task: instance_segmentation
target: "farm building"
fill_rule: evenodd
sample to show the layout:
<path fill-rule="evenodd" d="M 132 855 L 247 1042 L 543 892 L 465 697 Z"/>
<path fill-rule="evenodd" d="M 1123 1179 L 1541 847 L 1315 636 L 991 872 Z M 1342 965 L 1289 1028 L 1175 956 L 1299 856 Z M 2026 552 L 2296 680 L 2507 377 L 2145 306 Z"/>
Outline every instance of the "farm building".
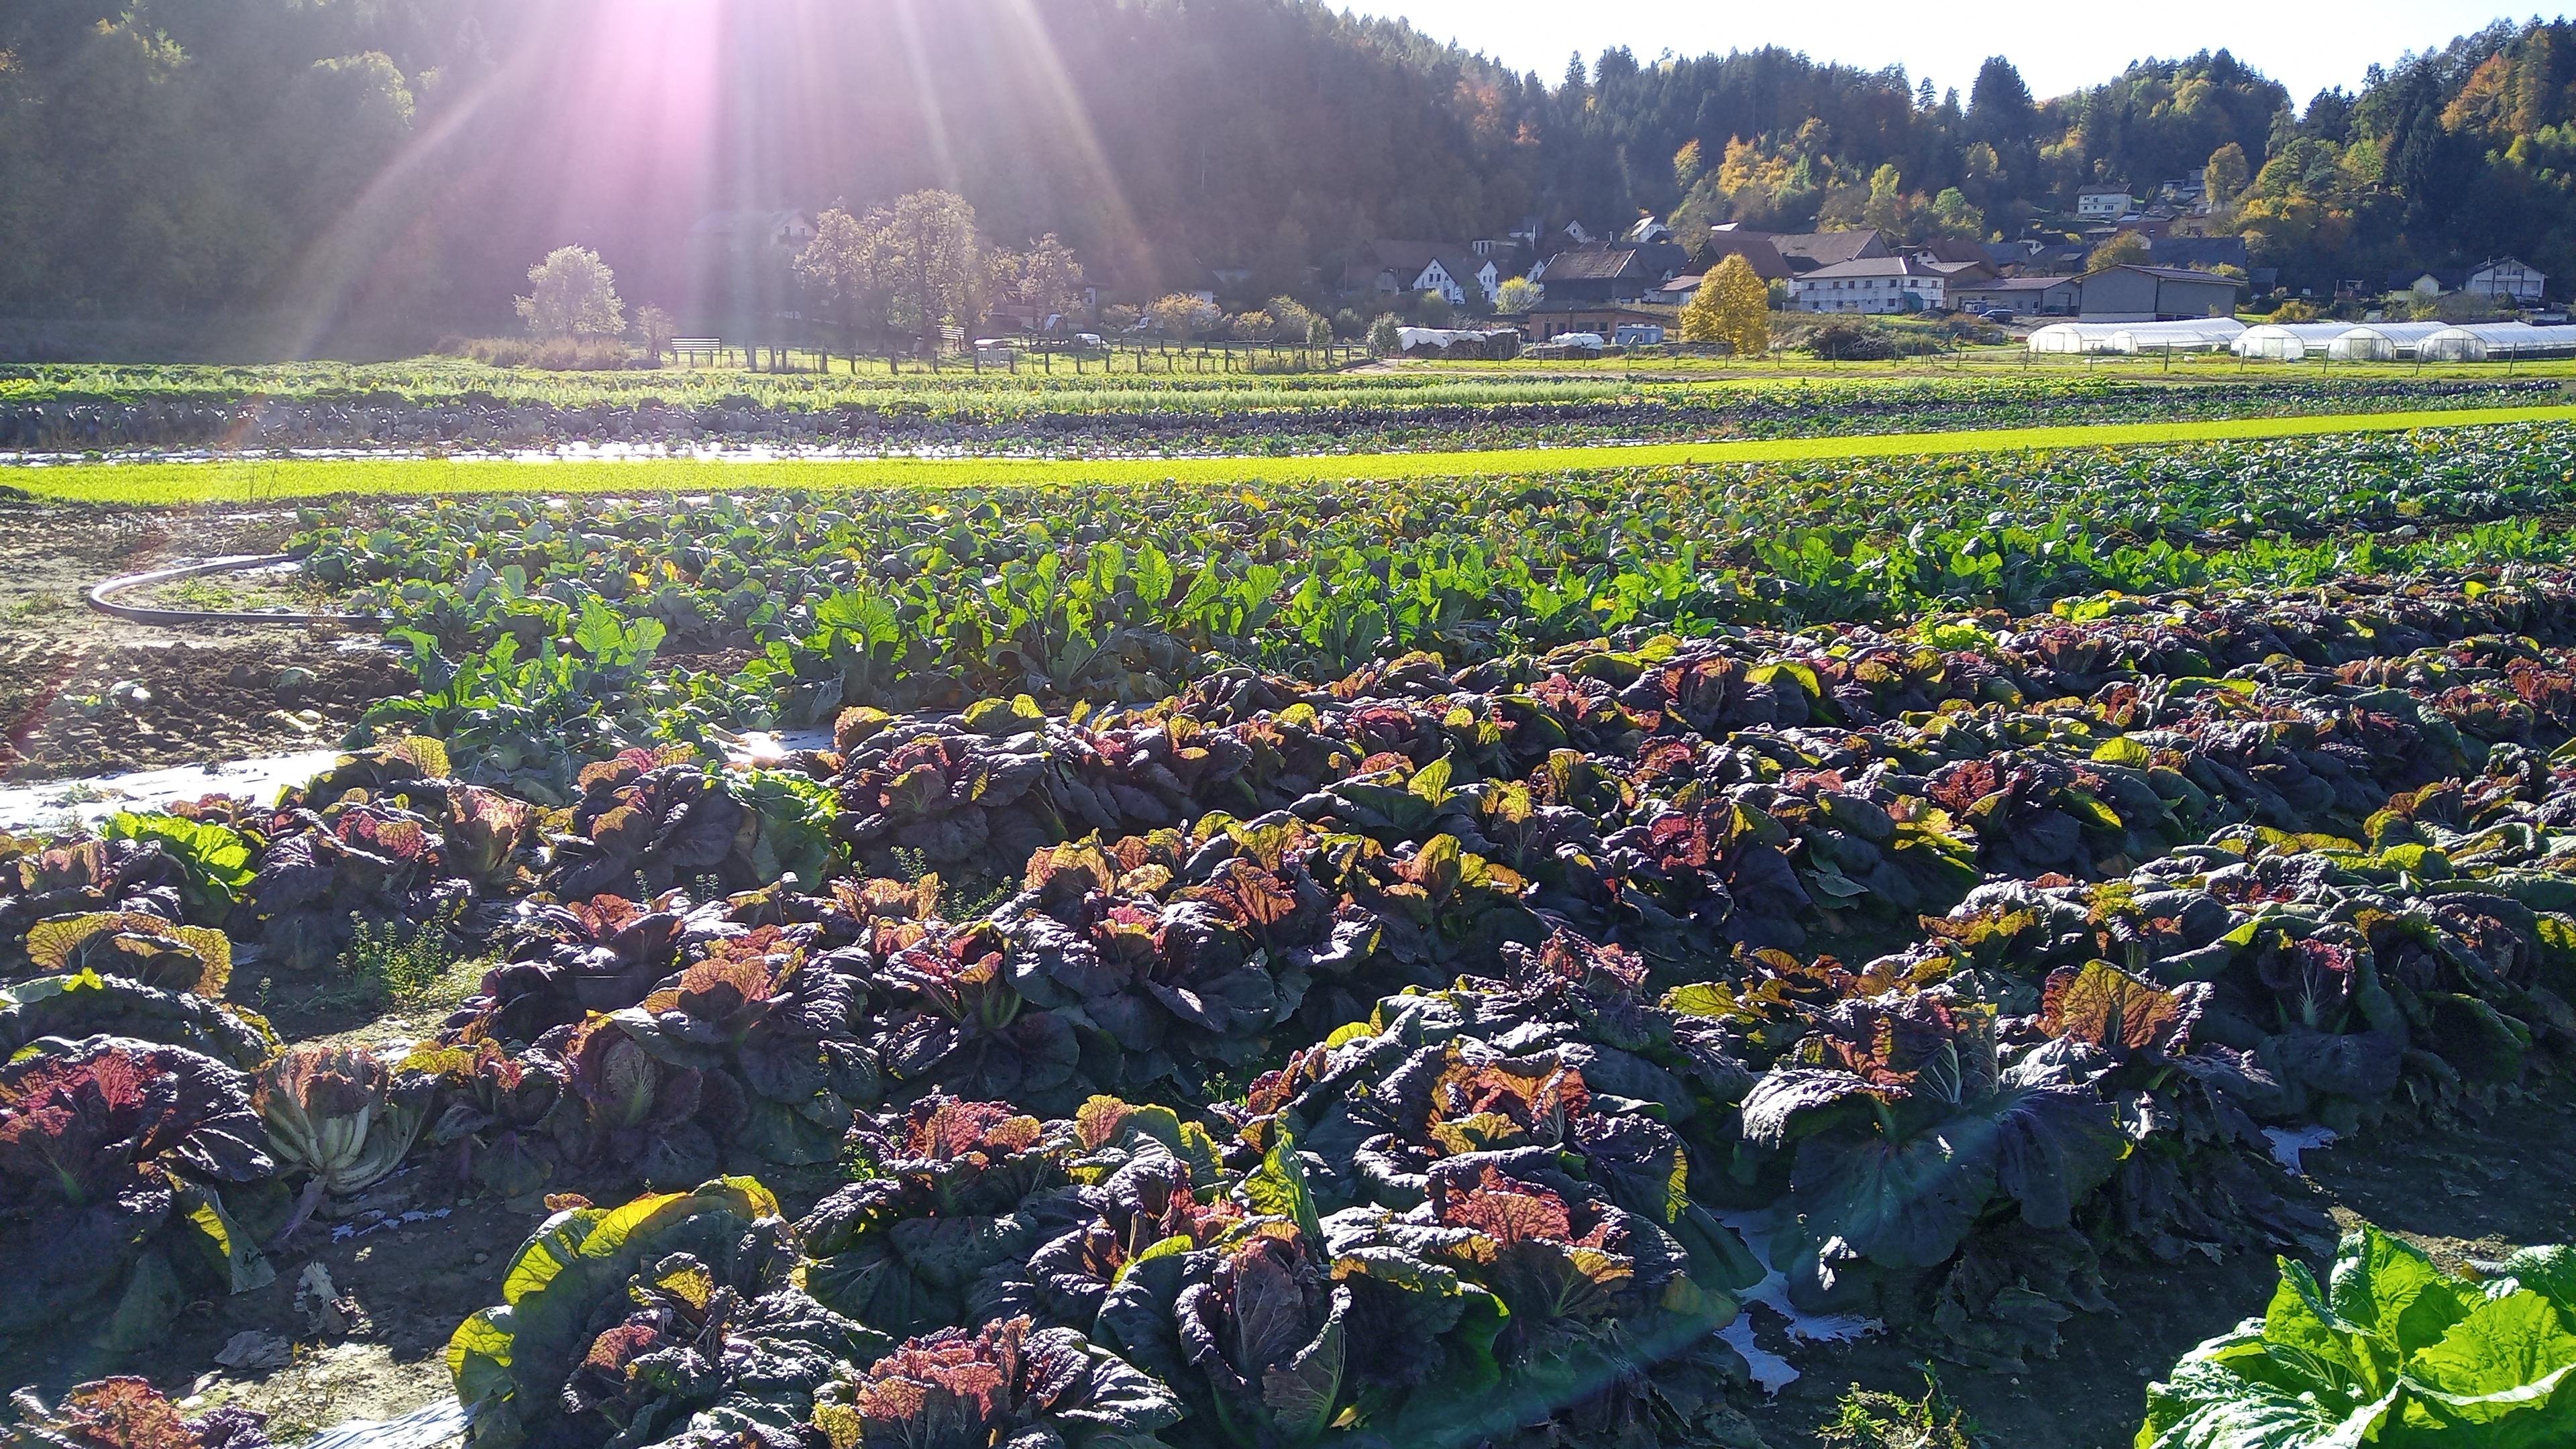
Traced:
<path fill-rule="evenodd" d="M 1623 306 L 1558 306 L 1551 295 L 1550 304 L 1532 311 L 1523 320 L 1529 342 L 1546 343 L 1571 333 L 1597 333 L 1606 338 L 1615 335 L 1620 328 L 1632 325 L 1678 327 L 1678 312 L 1673 309 L 1645 309 Z"/>
<path fill-rule="evenodd" d="M 1951 287 L 1950 294 L 1954 305 L 1964 308 L 2002 307 L 2019 316 L 2072 316 L 2080 307 L 2080 287 L 2078 278 L 2026 276 L 1986 280 Z"/>
<path fill-rule="evenodd" d="M 2123 265 L 2082 276 L 2079 317 L 2088 322 L 2150 322 L 2168 320 L 2227 317 L 2233 314 L 2242 283 L 2217 274 L 2187 268 Z"/>

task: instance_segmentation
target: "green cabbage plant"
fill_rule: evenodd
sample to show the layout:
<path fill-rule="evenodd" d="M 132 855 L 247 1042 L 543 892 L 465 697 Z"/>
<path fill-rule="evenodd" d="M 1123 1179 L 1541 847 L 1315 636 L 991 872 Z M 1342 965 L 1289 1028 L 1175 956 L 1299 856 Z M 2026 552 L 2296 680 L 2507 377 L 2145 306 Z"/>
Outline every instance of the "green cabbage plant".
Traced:
<path fill-rule="evenodd" d="M 2533 1449 L 2576 1442 L 2576 1256 L 2566 1247 L 2526 1248 L 2481 1281 L 2445 1273 L 2419 1250 L 2368 1225 L 2344 1238 L 2325 1286 L 2298 1262 L 2282 1259 L 2282 1279 L 2266 1314 L 2185 1354 L 2169 1382 L 2150 1385 L 2146 1420 L 2135 1440 L 2136 1449 L 2305 1449 L 2309 1446 L 2476 1446 L 2480 1449 Z"/>

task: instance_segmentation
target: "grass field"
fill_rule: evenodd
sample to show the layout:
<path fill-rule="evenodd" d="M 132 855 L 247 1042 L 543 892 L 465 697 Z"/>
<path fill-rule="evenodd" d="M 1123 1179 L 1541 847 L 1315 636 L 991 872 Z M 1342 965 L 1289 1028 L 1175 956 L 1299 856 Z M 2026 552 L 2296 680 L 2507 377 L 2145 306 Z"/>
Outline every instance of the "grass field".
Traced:
<path fill-rule="evenodd" d="M 1989 453 L 2250 440 L 2576 420 L 2576 407 L 2479 409 L 2080 427 L 2038 428 L 1645 446 L 1402 453 L 1306 458 L 1055 460 L 926 459 L 735 461 L 300 460 L 47 466 L 10 470 L 0 476 L 34 496 L 65 501 L 150 506 L 261 503 L 342 496 L 381 497 L 476 493 L 617 493 L 784 487 L 936 488 L 945 486 L 1173 483 L 1210 486 L 1368 479 L 1428 478 L 1602 469 Z"/>

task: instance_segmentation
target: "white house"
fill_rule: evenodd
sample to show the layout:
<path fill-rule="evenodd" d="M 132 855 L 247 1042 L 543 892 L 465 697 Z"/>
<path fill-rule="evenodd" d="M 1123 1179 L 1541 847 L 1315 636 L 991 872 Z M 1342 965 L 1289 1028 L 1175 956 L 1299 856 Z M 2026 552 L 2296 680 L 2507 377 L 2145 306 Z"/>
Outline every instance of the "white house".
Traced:
<path fill-rule="evenodd" d="M 2515 258 L 2508 256 L 2484 262 L 2469 272 L 2464 290 L 2471 294 L 2536 306 L 2543 298 L 2546 275 Z"/>
<path fill-rule="evenodd" d="M 1494 259 L 1465 254 L 1445 252 L 1430 259 L 1416 279 L 1411 291 L 1438 291 L 1454 306 L 1466 306 L 1470 287 L 1489 305 L 1498 300 L 1501 281 L 1500 269 Z"/>
<path fill-rule="evenodd" d="M 1940 266 L 1911 257 L 1861 258 L 1796 275 L 1790 281 L 1792 309 L 1806 312 L 1884 314 L 1943 309 L 1948 305 L 1947 291 L 1951 278 Z"/>
<path fill-rule="evenodd" d="M 1445 244 L 1381 240 L 1370 243 L 1345 272 L 1343 290 L 1347 293 L 1375 293 L 1389 296 L 1413 292 L 1437 291 L 1454 306 L 1466 306 L 1471 290 L 1489 304 L 1497 300 L 1503 276 L 1499 262 L 1466 249 Z"/>
<path fill-rule="evenodd" d="M 2115 221 L 2130 211 L 2134 203 L 2127 190 L 2089 189 L 2079 193 L 2076 210 L 2079 219 Z"/>

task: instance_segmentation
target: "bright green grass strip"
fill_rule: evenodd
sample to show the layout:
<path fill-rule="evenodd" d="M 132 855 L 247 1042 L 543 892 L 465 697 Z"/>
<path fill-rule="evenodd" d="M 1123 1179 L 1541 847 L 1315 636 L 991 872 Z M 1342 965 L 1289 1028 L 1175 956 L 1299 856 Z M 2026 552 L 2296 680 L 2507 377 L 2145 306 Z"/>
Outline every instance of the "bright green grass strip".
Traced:
<path fill-rule="evenodd" d="M 913 459 L 719 462 L 693 460 L 579 461 L 310 460 L 78 465 L 0 470 L 0 477 L 39 496 L 70 501 L 147 505 L 274 502 L 335 496 L 401 496 L 464 493 L 622 493 L 780 488 L 914 488 L 1175 483 L 1214 486 L 1506 475 L 1731 463 L 1856 459 L 2259 440 L 2576 420 L 2576 407 L 2478 409 L 1637 446 L 1190 460 Z"/>

